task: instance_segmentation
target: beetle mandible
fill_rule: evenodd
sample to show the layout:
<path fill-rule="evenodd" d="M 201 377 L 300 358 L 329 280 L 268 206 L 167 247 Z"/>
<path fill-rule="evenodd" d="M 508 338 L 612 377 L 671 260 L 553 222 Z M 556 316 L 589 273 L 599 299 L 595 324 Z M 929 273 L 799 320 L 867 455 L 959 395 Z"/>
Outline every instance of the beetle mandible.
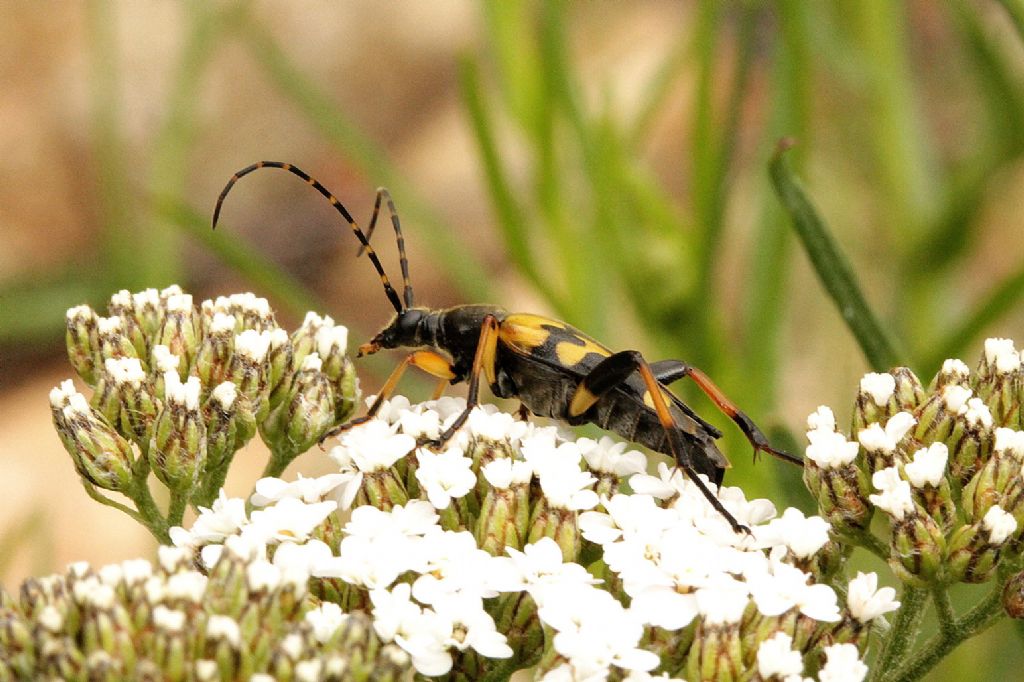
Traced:
<path fill-rule="evenodd" d="M 387 349 L 408 348 L 413 349 L 390 375 L 366 414 L 330 430 L 324 439 L 373 418 L 409 366 L 415 366 L 440 380 L 438 395 L 445 385 L 468 381 L 467 407 L 437 439 L 418 443 L 441 447 L 459 430 L 478 403 L 482 377 L 496 397 L 518 399 L 526 411 L 573 425 L 593 423 L 624 438 L 670 456 L 736 532 L 748 532 L 716 498 L 699 474 L 720 486 L 729 463 L 714 442 L 723 434 L 667 389 L 667 385 L 688 377 L 740 428 L 757 453 L 762 451 L 800 466 L 803 461 L 771 446 L 761 430 L 699 369 L 677 359 L 648 363 L 637 350 L 613 351 L 564 322 L 528 313 L 511 313 L 494 305 L 461 305 L 441 310 L 415 306 L 400 222 L 388 190 L 378 189 L 370 222 L 365 234 L 342 203 L 321 183 L 293 164 L 261 160 L 233 174 L 217 199 L 212 221 L 215 229 L 224 200 L 238 179 L 262 168 L 279 168 L 299 177 L 325 197 L 349 225 L 376 270 L 395 313 L 390 322 L 368 342 L 359 347 L 357 357 Z M 370 242 L 383 202 L 387 205 L 398 246 L 404 293 L 399 297 Z"/>

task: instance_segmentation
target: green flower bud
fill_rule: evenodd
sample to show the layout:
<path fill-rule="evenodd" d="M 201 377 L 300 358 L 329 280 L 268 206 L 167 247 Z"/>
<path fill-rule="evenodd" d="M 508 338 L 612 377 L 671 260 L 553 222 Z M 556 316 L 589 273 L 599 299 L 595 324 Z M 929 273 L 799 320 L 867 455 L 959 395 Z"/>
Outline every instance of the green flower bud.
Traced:
<path fill-rule="evenodd" d="M 868 373 L 862 377 L 853 412 L 853 432 L 858 432 L 873 423 L 886 421 L 893 415 L 900 411 L 896 393 L 896 379 L 891 373 Z"/>
<path fill-rule="evenodd" d="M 301 369 L 295 374 L 286 398 L 267 418 L 262 425 L 262 435 L 275 453 L 288 452 L 293 457 L 307 450 L 334 424 L 334 397 L 329 380 L 321 371 L 321 360 L 315 352 L 304 359 Z"/>
<path fill-rule="evenodd" d="M 713 625 L 704 620 L 698 624 L 693 644 L 690 649 L 684 669 L 684 674 L 687 679 L 699 680 L 739 680 L 744 669 L 740 634 L 738 625 L 733 624 Z"/>
<path fill-rule="evenodd" d="M 390 511 L 394 506 L 405 505 L 408 501 L 409 497 L 405 487 L 393 468 L 364 472 L 362 484 L 354 499 L 353 507 L 365 504 L 370 504 L 379 508 L 384 511 Z"/>
<path fill-rule="evenodd" d="M 993 419 L 988 407 L 978 398 L 970 398 L 958 412 L 953 424 L 953 429 L 946 441 L 950 451 L 950 470 L 953 477 L 961 485 L 965 485 L 988 459 L 991 455 L 994 440 Z"/>
<path fill-rule="evenodd" d="M 358 381 L 353 364 L 346 354 L 348 335 L 347 327 L 339 325 L 321 327 L 317 333 L 317 353 L 323 362 L 323 373 L 330 379 L 335 397 L 335 423 L 344 423 L 355 411 L 358 398 Z"/>
<path fill-rule="evenodd" d="M 235 383 L 241 394 L 249 400 L 259 421 L 265 418 L 268 407 L 267 401 L 268 391 L 268 373 L 269 369 L 268 354 L 271 332 L 257 332 L 253 330 L 246 330 L 235 336 L 235 349 L 228 378 Z"/>
<path fill-rule="evenodd" d="M 941 393 L 944 388 L 949 385 L 958 385 L 967 388 L 970 382 L 970 371 L 967 365 L 962 361 L 958 359 L 946 359 L 940 370 L 933 379 L 929 387 L 928 394 Z"/>
<path fill-rule="evenodd" d="M 166 393 L 165 378 L 169 372 L 179 377 L 180 358 L 170 352 L 167 346 L 157 344 L 151 350 L 150 364 L 152 371 L 153 395 L 159 400 L 164 400 Z"/>
<path fill-rule="evenodd" d="M 581 550 L 581 537 L 578 526 L 578 515 L 576 511 L 552 506 L 548 501 L 546 497 L 542 497 L 536 504 L 528 531 L 527 544 L 535 543 L 544 537 L 550 537 L 556 542 L 562 551 L 564 562 L 575 562 Z"/>
<path fill-rule="evenodd" d="M 99 414 L 92 410 L 82 394 L 75 392 L 70 382 L 66 382 L 59 388 L 53 389 L 50 394 L 51 410 L 55 426 L 63 444 L 71 456 L 79 475 L 97 487 L 117 491 L 124 491 L 131 484 L 134 453 L 129 442 L 119 435 Z"/>
<path fill-rule="evenodd" d="M 985 515 L 981 522 L 967 525 L 960 528 L 954 533 L 949 542 L 947 569 L 951 580 L 973 583 L 985 582 L 993 573 L 1000 556 L 1001 549 L 1017 528 L 1017 523 L 1014 517 L 995 505 Z"/>
<path fill-rule="evenodd" d="M 158 410 L 158 405 L 153 395 L 150 379 L 144 371 L 139 358 L 123 358 L 119 359 L 107 359 L 92 399 L 92 406 L 102 415 L 124 436 L 141 445 L 148 442 L 151 435 L 152 424 Z"/>
<path fill-rule="evenodd" d="M 236 321 L 234 317 L 217 312 L 205 332 L 195 360 L 196 371 L 204 387 L 217 386 L 228 378 L 230 371 L 230 365 L 234 347 Z"/>
<path fill-rule="evenodd" d="M 199 407 L 200 383 L 198 377 L 190 377 L 186 383 L 182 384 L 172 372 L 165 375 L 166 395 L 162 408 L 157 417 L 149 453 L 150 463 L 157 478 L 173 492 L 186 493 L 193 489 L 204 466 L 207 454 L 206 430 Z"/>
<path fill-rule="evenodd" d="M 532 474 L 529 464 L 506 458 L 489 463 L 481 472 L 489 484 L 481 503 L 479 515 L 476 521 L 475 536 L 480 547 L 494 556 L 504 556 L 506 546 L 521 550 L 529 525 L 529 486 Z"/>
<path fill-rule="evenodd" d="M 823 468 L 811 460 L 806 460 L 804 470 L 804 482 L 818 504 L 819 513 L 840 533 L 853 530 L 862 531 L 869 527 L 874 508 L 867 502 L 871 489 L 867 474 L 860 468 L 852 464 L 843 466 Z"/>
<path fill-rule="evenodd" d="M 891 568 L 902 581 L 917 585 L 923 585 L 933 582 L 941 575 L 946 548 L 946 542 L 941 527 L 924 510 L 918 509 L 913 512 L 907 513 L 901 519 L 893 521 L 889 563 Z"/>
<path fill-rule="evenodd" d="M 976 390 L 978 396 L 988 407 L 995 422 L 1010 428 L 1020 427 L 1021 395 L 1021 387 L 1024 380 L 1024 371 L 1021 364 L 1021 357 L 1010 339 L 991 338 L 986 340 L 985 347 L 977 372 Z"/>
<path fill-rule="evenodd" d="M 135 349 L 138 357 L 143 358 L 147 356 L 149 348 L 147 334 L 135 310 L 135 297 L 126 290 L 122 290 L 112 296 L 108 305 L 109 316 L 121 318 L 123 331 Z"/>
<path fill-rule="evenodd" d="M 226 466 L 236 451 L 245 445 L 256 433 L 256 421 L 247 400 L 240 396 L 234 383 L 226 381 L 217 386 L 212 392 L 203 409 L 207 435 L 207 470 L 211 471 Z"/>
<path fill-rule="evenodd" d="M 154 338 L 155 344 L 167 346 L 171 353 L 178 356 L 182 361 L 178 369 L 178 378 L 185 379 L 199 348 L 199 320 L 193 305 L 191 295 L 178 293 L 169 295 L 164 299 L 164 315 L 161 326 Z"/>
<path fill-rule="evenodd" d="M 137 351 L 125 333 L 123 320 L 119 317 L 98 317 L 96 322 L 99 353 L 98 361 L 113 358 L 125 358 L 138 357 Z M 99 371 L 101 367 L 96 367 L 95 371 Z"/>
<path fill-rule="evenodd" d="M 280 328 L 276 328 L 270 331 L 270 339 L 268 357 L 269 370 L 268 377 L 268 385 L 270 392 L 270 404 L 272 410 L 283 400 L 288 388 L 292 371 L 293 351 L 291 340 L 286 331 Z"/>
<path fill-rule="evenodd" d="M 99 353 L 99 343 L 97 323 L 97 316 L 87 304 L 68 309 L 66 316 L 66 346 L 71 365 L 87 384 L 94 385 L 96 381 L 96 364 Z"/>
<path fill-rule="evenodd" d="M 302 324 L 292 335 L 291 339 L 293 351 L 292 364 L 292 369 L 296 371 L 300 368 L 303 360 L 311 353 L 317 352 L 318 348 L 317 337 L 321 330 L 334 327 L 334 320 L 329 316 L 320 316 L 314 312 L 309 311 Z"/>
<path fill-rule="evenodd" d="M 252 329 L 260 332 L 269 331 L 277 327 L 275 318 L 267 300 L 256 296 L 250 292 L 230 295 L 226 297 L 220 296 L 214 302 L 203 301 L 204 314 L 209 309 L 210 320 L 215 313 L 221 313 L 234 316 L 238 323 L 237 332 L 247 329 Z"/>

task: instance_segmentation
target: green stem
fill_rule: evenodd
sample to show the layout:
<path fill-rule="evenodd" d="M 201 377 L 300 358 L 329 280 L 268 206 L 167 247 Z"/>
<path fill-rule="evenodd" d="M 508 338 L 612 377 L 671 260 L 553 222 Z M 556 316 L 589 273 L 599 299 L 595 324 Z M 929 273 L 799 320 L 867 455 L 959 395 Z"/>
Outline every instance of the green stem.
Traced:
<path fill-rule="evenodd" d="M 956 615 L 951 604 L 948 591 L 945 586 L 935 586 L 932 590 L 932 600 L 935 606 L 938 620 L 940 633 L 944 635 L 949 635 L 955 626 Z"/>
<path fill-rule="evenodd" d="M 857 532 L 845 532 L 843 535 L 853 544 L 863 548 L 871 553 L 875 556 L 883 561 L 887 561 L 889 557 L 889 549 L 880 539 L 868 530 Z"/>
<path fill-rule="evenodd" d="M 189 493 L 172 492 L 167 517 L 167 524 L 170 526 L 181 526 L 187 505 L 189 497 Z"/>
<path fill-rule="evenodd" d="M 123 504 L 117 502 L 107 497 L 101 493 L 90 483 L 82 479 L 84 489 L 91 498 L 104 505 L 121 511 L 140 523 L 146 524 L 145 519 L 138 512 Z"/>
<path fill-rule="evenodd" d="M 272 449 L 270 458 L 261 477 L 280 477 L 283 472 L 299 453 L 289 449 L 285 450 L 278 450 Z"/>
<path fill-rule="evenodd" d="M 890 679 L 887 674 L 902 658 L 917 636 L 918 632 L 918 626 L 926 604 L 927 591 L 922 588 L 918 588 L 906 585 L 900 599 L 901 605 L 894 618 L 888 639 L 885 644 L 874 667 L 874 671 L 871 679 L 876 682 L 884 679 Z"/>
<path fill-rule="evenodd" d="M 129 497 L 134 501 L 139 513 L 141 522 L 161 544 L 170 544 L 169 525 L 161 513 L 153 498 L 144 478 L 137 478 L 128 493 Z"/>
<path fill-rule="evenodd" d="M 934 636 L 917 652 L 893 673 L 884 677 L 892 682 L 910 682 L 920 679 L 951 651 L 964 641 L 980 633 L 995 623 L 1003 615 L 1002 595 L 1005 579 L 999 579 L 995 587 L 985 599 L 961 618 L 953 621 Z M 884 667 L 881 661 L 876 667 L 877 670 L 891 670 L 892 666 Z"/>

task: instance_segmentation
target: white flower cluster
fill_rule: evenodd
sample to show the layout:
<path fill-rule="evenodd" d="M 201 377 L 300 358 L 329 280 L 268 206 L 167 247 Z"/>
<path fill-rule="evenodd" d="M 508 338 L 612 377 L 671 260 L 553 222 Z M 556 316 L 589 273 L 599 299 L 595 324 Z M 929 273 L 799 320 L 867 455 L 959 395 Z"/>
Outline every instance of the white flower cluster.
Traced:
<path fill-rule="evenodd" d="M 878 589 L 874 573 L 851 580 L 845 611 L 832 588 L 817 579 L 813 561 L 829 540 L 827 522 L 790 508 L 779 518 L 768 500 L 747 500 L 737 487 L 714 491 L 731 514 L 754 531 L 751 536 L 737 534 L 681 471 L 660 463 L 657 476 L 647 475 L 645 457 L 608 438 L 574 440 L 556 427 L 536 426 L 490 407 L 478 408 L 441 453 L 416 447 L 417 437 L 436 438 L 466 406 L 462 399 L 445 398 L 415 406 L 399 396 L 383 403 L 376 417 L 344 433 L 330 455 L 340 466 L 340 473 L 288 483 L 277 479 L 261 479 L 251 500 L 258 509 L 246 515 L 244 501 L 223 496 L 188 529 L 173 529 L 174 544 L 200 552 L 207 565 L 217 560 L 222 544 L 237 542 L 275 546 L 272 565 L 291 575 L 309 575 L 334 587 L 333 597 L 306 616 L 323 642 L 346 620 L 345 610 L 370 612 L 378 638 L 402 647 L 422 675 L 445 675 L 470 648 L 482 657 L 537 664 L 550 680 L 599 680 L 611 674 L 646 680 L 656 668 L 685 674 L 684 660 L 671 660 L 671 648 L 657 645 L 659 635 L 689 628 L 739 639 L 742 626 L 746 666 L 764 677 L 802 675 L 801 658 L 817 640 L 804 634 L 794 651 L 792 623 L 809 632 L 832 633 L 844 622 L 864 624 L 898 606 L 891 588 Z M 852 643 L 828 647 L 821 680 L 861 680 L 866 672 Z M 536 610 L 535 640 L 507 638 L 515 623 L 521 632 L 528 607 Z M 529 509 L 487 516 L 496 498 L 510 504 L 519 494 L 530 501 Z M 616 486 L 603 495 L 593 489 L 607 476 L 628 481 L 631 494 Z M 492 553 L 480 548 L 486 535 L 509 538 Z M 590 573 L 580 562 L 581 552 L 600 560 Z M 490 526 L 526 524 L 510 535 Z M 342 526 L 332 514 L 337 508 L 349 514 Z M 392 486 L 372 492 L 388 476 Z M 690 657 L 702 655 L 695 643 Z"/>

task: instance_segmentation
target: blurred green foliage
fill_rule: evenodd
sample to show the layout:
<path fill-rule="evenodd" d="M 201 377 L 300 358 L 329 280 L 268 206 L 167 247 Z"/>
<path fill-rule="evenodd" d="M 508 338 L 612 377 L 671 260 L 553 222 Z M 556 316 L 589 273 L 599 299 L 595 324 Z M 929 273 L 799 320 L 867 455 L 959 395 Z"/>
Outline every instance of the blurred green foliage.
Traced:
<path fill-rule="evenodd" d="M 1024 42 L 1024 5 L 1018 0 L 908 4 L 889 2 L 696 2 L 629 113 L 624 113 L 614 93 L 584 80 L 573 45 L 574 19 L 594 7 L 556 2 L 487 2 L 480 4 L 480 45 L 459 61 L 461 95 L 506 255 L 555 314 L 615 346 L 639 345 L 651 358 L 683 357 L 710 372 L 736 401 L 762 420 L 774 410 L 782 382 L 783 336 L 794 268 L 806 254 L 865 355 L 865 368 L 909 365 L 926 381 L 946 356 L 973 360 L 984 332 L 1020 305 L 1024 290 L 1024 250 L 1012 245 L 1018 265 L 1006 278 L 984 282 L 988 295 L 951 307 L 980 240 L 981 213 L 994 180 L 1020 162 L 1024 149 L 1024 92 L 1018 55 Z M 249 4 L 187 3 L 189 24 L 149 168 L 126 169 L 117 93 L 122 65 L 113 51 L 111 4 L 92 0 L 88 12 L 92 62 L 92 140 L 101 186 L 102 264 L 88 280 L 65 272 L 41 274 L 0 291 L 0 343 L 54 336 L 70 303 L 102 301 L 114 289 L 162 285 L 183 279 L 182 236 L 197 240 L 251 280 L 254 289 L 297 314 L 322 306 L 314 294 L 238 240 L 206 229 L 207 208 L 188 205 L 183 180 L 198 124 L 194 94 L 218 48 L 228 40 L 244 46 L 280 96 L 363 174 L 390 188 L 406 220 L 432 248 L 436 268 L 449 273 L 466 301 L 494 299 L 483 265 L 468 259 L 432 203 L 417 193 L 374 140 L 329 96 L 329 88 L 303 73 Z M 913 10 L 937 16 L 948 33 L 948 61 L 977 121 L 964 140 L 937 141 L 912 55 L 915 39 L 907 17 Z M 871 277 L 885 283 L 866 297 L 844 255 L 854 237 L 829 230 L 830 217 L 817 208 L 815 189 L 833 185 L 829 174 L 856 163 L 867 191 L 850 195 L 869 203 L 880 224 L 862 227 L 857 238 L 874 241 Z M 689 128 L 676 153 L 684 187 L 668 184 L 648 158 L 668 103 L 686 86 Z M 737 467 L 729 479 L 782 504 L 806 504 L 797 472 L 771 464 Z M 749 249 L 724 266 L 731 205 L 740 200 L 755 209 L 749 214 Z M 857 159 L 829 159 L 830 136 L 845 136 Z M 779 139 L 796 139 L 793 149 L 768 169 Z M 730 432 L 726 451 L 743 452 L 742 440 Z M 800 448 L 792 434 L 778 433 L 778 441 Z M 1013 42 L 990 26 L 1004 22 Z M 952 676 L 958 658 L 943 668 Z"/>

